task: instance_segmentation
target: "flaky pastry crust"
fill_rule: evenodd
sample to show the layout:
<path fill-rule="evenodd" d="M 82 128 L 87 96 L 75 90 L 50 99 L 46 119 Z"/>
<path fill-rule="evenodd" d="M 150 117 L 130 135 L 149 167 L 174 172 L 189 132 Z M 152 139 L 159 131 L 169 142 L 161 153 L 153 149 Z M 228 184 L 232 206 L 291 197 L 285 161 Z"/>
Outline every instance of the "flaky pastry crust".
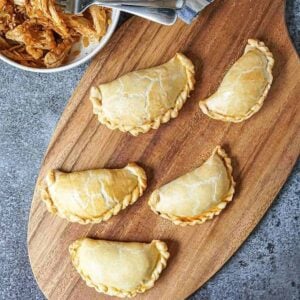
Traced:
<path fill-rule="evenodd" d="M 147 179 L 145 171 L 135 163 L 129 163 L 125 168 L 113 170 L 105 169 L 94 170 L 69 173 L 64 173 L 57 170 L 50 170 L 46 177 L 45 184 L 41 184 L 41 199 L 46 204 L 48 211 L 72 222 L 76 222 L 81 224 L 98 223 L 106 221 L 136 201 L 143 193 L 147 185 Z M 77 193 L 81 193 L 82 197 L 79 201 L 81 206 L 86 205 L 86 208 L 89 209 L 90 202 L 88 202 L 95 192 L 95 187 L 99 190 L 107 185 L 112 180 L 111 185 L 96 201 L 101 202 L 100 206 L 96 208 L 101 212 L 97 215 L 89 215 L 89 213 L 76 208 L 76 213 L 69 208 L 71 207 L 64 207 L 64 202 L 69 202 L 75 200 L 65 197 L 73 193 L 72 189 Z M 134 175 L 135 179 L 131 179 L 130 189 L 127 191 L 128 186 L 126 182 L 118 182 L 118 175 L 110 174 L 110 172 L 118 172 L 118 170 L 128 172 L 128 176 Z M 68 186 L 65 188 L 65 179 L 63 183 L 60 182 L 60 176 L 73 176 L 71 174 L 80 176 L 80 179 L 72 179 L 73 184 L 68 182 Z M 94 188 L 90 190 L 85 186 L 86 181 L 94 176 L 96 180 L 96 176 L 103 176 L 99 180 L 100 183 L 95 183 L 90 187 Z M 112 207 L 106 209 L 105 204 L 100 201 L 106 198 L 113 202 Z M 116 190 L 119 189 L 118 185 L 122 186 L 121 190 L 117 192 L 125 195 L 121 199 L 116 199 Z M 102 170 L 105 172 L 105 175 L 101 174 Z M 120 180 L 123 180 L 124 175 Z M 84 201 L 87 201 L 87 205 Z"/>
<path fill-rule="evenodd" d="M 272 71 L 274 63 L 273 55 L 263 42 L 252 39 L 249 39 L 243 55 L 227 72 L 219 88 L 213 95 L 206 99 L 199 102 L 199 106 L 203 113 L 214 119 L 215 119 L 227 122 L 241 122 L 249 118 L 260 110 L 269 91 L 273 80 Z M 254 62 L 254 55 L 261 58 L 258 65 L 258 59 Z M 266 61 L 265 66 L 262 68 L 262 59 Z M 256 63 L 257 65 L 251 65 L 251 62 Z"/>
<path fill-rule="evenodd" d="M 232 170 L 231 159 L 227 155 L 225 151 L 219 146 L 217 146 L 211 155 L 210 160 L 216 154 L 222 161 L 226 169 L 227 177 L 229 184 L 228 190 L 218 202 L 217 205 L 213 206 L 197 215 L 189 216 L 185 216 L 177 215 L 170 213 L 159 211 L 158 206 L 159 202 L 162 201 L 160 193 L 161 193 L 161 188 L 154 191 L 150 197 L 148 203 L 153 212 L 166 219 L 171 220 L 174 224 L 183 226 L 190 225 L 194 225 L 201 224 L 208 220 L 212 219 L 214 216 L 219 215 L 226 206 L 228 202 L 232 201 L 235 189 L 235 182 L 232 175 Z M 175 196 L 179 198 L 181 197 L 180 193 Z M 183 175 L 176 180 L 181 178 L 186 175 Z M 173 181 L 168 184 L 172 184 L 176 179 Z M 200 166 L 198 169 L 202 167 Z"/>
<path fill-rule="evenodd" d="M 194 76 L 195 72 L 193 64 L 187 57 L 178 52 L 171 60 L 163 65 L 149 69 L 135 71 L 122 76 L 113 82 L 96 87 L 92 87 L 90 94 L 90 99 L 93 105 L 93 111 L 97 115 L 100 122 L 111 129 L 118 129 L 123 132 L 128 132 L 135 136 L 139 134 L 148 132 L 151 128 L 155 129 L 159 128 L 160 124 L 168 122 L 172 118 L 176 118 L 180 109 L 186 101 L 194 87 L 195 80 Z M 122 114 L 129 103 L 129 99 L 132 103 L 132 94 L 142 94 L 147 93 L 138 98 L 139 102 L 146 102 L 142 112 L 143 116 L 137 114 L 137 106 L 135 105 L 136 110 L 132 112 L 132 121 L 126 123 Z M 168 99 L 169 95 L 166 91 L 165 85 L 172 85 L 176 90 L 177 78 L 172 80 L 172 77 L 181 75 L 181 66 L 185 67 L 184 77 L 185 84 L 174 99 Z M 113 109 L 109 107 L 112 101 L 107 101 L 105 110 L 103 102 L 104 99 L 102 90 L 113 84 L 114 88 L 108 91 L 108 95 L 114 95 L 119 89 L 124 91 L 120 95 L 116 94 L 115 97 L 119 99 Z M 159 86 L 164 94 L 157 96 L 153 90 L 153 79 L 157 79 L 161 80 L 159 76 L 166 76 L 166 72 L 170 78 L 168 82 L 165 78 L 160 82 Z M 168 67 L 175 62 L 178 66 L 177 74 L 168 74 Z M 166 108 L 161 108 L 159 115 L 157 112 L 153 113 L 153 107 L 161 105 L 163 101 Z M 123 104 L 122 113 L 116 114 L 115 112 L 120 106 Z M 109 110 L 114 110 L 114 116 L 108 115 Z M 129 94 L 123 90 L 130 89 Z"/>
<path fill-rule="evenodd" d="M 89 287 L 95 288 L 97 292 L 106 294 L 111 296 L 115 296 L 123 298 L 126 297 L 130 298 L 135 296 L 139 293 L 143 293 L 154 286 L 155 281 L 158 279 L 162 271 L 166 267 L 169 254 L 166 243 L 159 240 L 153 240 L 150 244 L 138 243 L 129 243 L 111 242 L 99 240 L 93 240 L 85 238 L 74 242 L 68 247 L 72 262 L 79 274 Z M 129 290 L 116 286 L 111 286 L 104 283 L 96 283 L 93 279 L 95 274 L 91 274 L 90 269 L 82 264 L 84 264 L 79 254 L 79 250 L 83 243 L 90 242 L 92 241 L 95 245 L 91 247 L 101 247 L 102 244 L 109 243 L 118 247 L 120 247 L 119 251 L 126 250 L 130 252 L 131 246 L 135 244 L 135 252 L 139 246 L 142 251 L 146 251 L 148 256 L 154 255 L 156 260 L 153 270 L 148 270 L 148 266 L 139 265 L 139 268 L 145 267 L 145 278 L 139 278 L 137 279 L 140 283 Z M 115 267 L 116 262 L 111 258 L 112 261 L 105 265 L 100 262 L 103 272 L 109 272 L 113 278 L 115 272 L 121 273 L 123 265 L 118 263 Z M 137 274 L 134 265 L 128 269 L 128 264 L 125 273 L 132 272 L 132 277 L 128 273 L 126 277 L 121 279 L 124 281 L 131 281 L 129 280 Z M 107 255 L 105 255 L 101 258 L 106 261 Z M 101 249 L 99 250 L 99 257 L 101 254 Z M 94 254 L 92 259 L 96 259 Z M 140 261 L 143 265 L 143 260 Z M 106 270 L 108 265 L 109 270 Z M 127 261 L 131 260 L 129 257 Z M 95 262 L 96 266 L 97 262 Z"/>

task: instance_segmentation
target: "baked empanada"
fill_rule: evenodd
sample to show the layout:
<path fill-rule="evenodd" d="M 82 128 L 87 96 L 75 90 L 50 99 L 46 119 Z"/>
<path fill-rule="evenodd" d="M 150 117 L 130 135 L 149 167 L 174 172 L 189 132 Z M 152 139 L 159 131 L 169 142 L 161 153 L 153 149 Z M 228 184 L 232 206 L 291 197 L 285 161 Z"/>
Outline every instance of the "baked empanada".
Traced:
<path fill-rule="evenodd" d="M 99 223 L 107 220 L 114 215 L 118 214 L 119 211 L 134 203 L 143 193 L 146 187 L 146 176 L 145 171 L 134 163 L 130 163 L 124 169 L 103 169 L 66 173 L 55 170 L 51 170 L 46 177 L 46 185 L 41 188 L 41 198 L 46 204 L 49 211 L 72 222 L 77 222 L 82 224 L 95 223 Z"/>
<path fill-rule="evenodd" d="M 230 159 L 219 145 L 213 152 L 209 159 L 199 167 L 188 173 L 176 179 L 154 191 L 151 196 L 148 203 L 153 211 L 163 217 L 172 221 L 177 225 L 191 225 L 200 224 L 220 213 L 226 206 L 227 202 L 231 201 L 233 196 L 235 183 L 232 176 L 232 168 Z"/>
<path fill-rule="evenodd" d="M 69 250 L 73 264 L 80 275 L 88 286 L 95 288 L 98 292 L 107 294 L 112 296 L 125 297 L 133 297 L 140 293 L 144 292 L 152 287 L 162 271 L 166 266 L 169 255 L 167 246 L 164 242 L 157 240 L 153 240 L 150 244 L 132 242 L 128 243 L 122 242 L 115 242 L 85 238 L 77 241 L 70 245 Z"/>
<path fill-rule="evenodd" d="M 249 118 L 261 108 L 273 81 L 272 70 L 274 63 L 273 55 L 265 45 L 264 43 L 249 38 L 248 43 L 245 49 L 243 56 L 238 59 L 228 71 L 225 76 L 218 89 L 214 94 L 205 100 L 199 103 L 202 111 L 210 117 L 219 120 L 230 122 L 240 122 Z"/>
<path fill-rule="evenodd" d="M 188 97 L 190 92 L 194 87 L 194 67 L 191 61 L 181 53 L 177 53 L 171 60 L 164 64 L 159 66 L 147 69 L 130 72 L 109 83 L 101 84 L 97 87 L 92 87 L 90 96 L 93 106 L 94 113 L 98 115 L 99 121 L 111 129 L 118 129 L 124 132 L 129 132 L 135 136 L 139 134 L 148 132 L 151 128 L 156 129 L 163 123 L 168 122 L 171 118 L 175 118 Z"/>

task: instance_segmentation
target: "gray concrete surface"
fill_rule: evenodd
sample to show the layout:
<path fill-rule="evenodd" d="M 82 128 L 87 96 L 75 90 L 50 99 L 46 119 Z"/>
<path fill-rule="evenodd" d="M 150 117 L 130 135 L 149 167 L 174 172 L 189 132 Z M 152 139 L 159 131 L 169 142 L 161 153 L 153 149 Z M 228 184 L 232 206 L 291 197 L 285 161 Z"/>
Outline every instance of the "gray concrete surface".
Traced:
<path fill-rule="evenodd" d="M 33 190 L 41 161 L 51 135 L 68 99 L 87 66 L 86 64 L 71 71 L 52 75 L 40 75 L 19 71 L 0 62 L 0 223 L 0 300 L 17 299 L 27 300 L 36 299 L 44 299 L 33 277 L 27 256 L 26 241 L 27 222 Z M 300 163 L 295 167 L 290 177 L 271 208 L 246 242 L 222 269 L 199 291 L 192 296 L 191 300 L 210 299 L 262 299 L 267 300 L 300 299 L 300 268 L 299 243 L 300 239 L 299 220 L 300 182 Z M 300 0 L 287 0 L 287 22 L 295 45 L 300 51 Z"/>

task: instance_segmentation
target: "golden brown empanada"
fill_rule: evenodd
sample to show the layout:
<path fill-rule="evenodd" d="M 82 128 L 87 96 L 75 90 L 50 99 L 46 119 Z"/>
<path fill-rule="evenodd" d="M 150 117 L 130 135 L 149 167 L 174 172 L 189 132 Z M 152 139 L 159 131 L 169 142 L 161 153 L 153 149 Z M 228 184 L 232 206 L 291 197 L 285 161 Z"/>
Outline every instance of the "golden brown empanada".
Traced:
<path fill-rule="evenodd" d="M 143 193 L 146 187 L 146 175 L 143 169 L 134 163 L 130 163 L 124 169 L 102 169 L 82 171 L 78 172 L 66 173 L 55 170 L 51 170 L 46 177 L 46 186 L 42 186 L 41 193 L 42 199 L 46 204 L 49 211 L 72 222 L 77 222 L 82 224 L 97 223 L 107 220 L 114 215 L 118 214 L 119 211 L 134 203 Z"/>
<path fill-rule="evenodd" d="M 243 56 L 239 58 L 227 72 L 217 91 L 213 95 L 199 103 L 202 111 L 210 117 L 219 120 L 230 122 L 240 122 L 249 118 L 261 108 L 273 81 L 272 70 L 274 63 L 273 55 L 265 45 L 264 43 L 251 39 L 249 39 Z"/>
<path fill-rule="evenodd" d="M 227 202 L 231 201 L 233 196 L 235 183 L 232 176 L 232 168 L 230 159 L 219 145 L 213 152 L 209 159 L 196 169 L 176 179 L 154 191 L 151 196 L 148 203 L 153 211 L 163 217 L 172 221 L 177 225 L 192 225 L 204 223 L 207 219 L 212 219 L 214 215 L 219 215 L 222 210 L 226 207 Z"/>
<path fill-rule="evenodd" d="M 175 118 L 188 97 L 190 92 L 194 87 L 194 67 L 191 61 L 181 53 L 177 53 L 171 60 L 164 64 L 156 67 L 131 72 L 109 83 L 101 84 L 97 87 L 92 87 L 90 96 L 93 106 L 94 113 L 98 115 L 99 121 L 111 129 L 118 129 L 124 132 L 129 132 L 133 135 L 148 132 L 151 128 L 156 129 L 163 123 L 168 122 L 171 118 Z"/>
<path fill-rule="evenodd" d="M 151 288 L 160 275 L 162 271 L 166 266 L 169 255 L 167 246 L 163 241 L 155 240 L 148 244 L 144 243 L 134 243 L 116 242 L 101 240 L 96 240 L 85 238 L 76 241 L 70 245 L 69 250 L 73 264 L 87 285 L 94 288 L 99 292 L 113 296 L 124 297 L 134 297 L 138 293 L 142 293 Z"/>

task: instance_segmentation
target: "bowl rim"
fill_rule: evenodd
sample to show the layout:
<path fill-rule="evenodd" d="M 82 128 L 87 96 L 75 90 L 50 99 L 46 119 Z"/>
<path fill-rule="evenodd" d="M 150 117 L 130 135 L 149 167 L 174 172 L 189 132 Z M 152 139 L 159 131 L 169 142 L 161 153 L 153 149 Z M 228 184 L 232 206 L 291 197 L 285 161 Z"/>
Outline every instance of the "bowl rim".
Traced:
<path fill-rule="evenodd" d="M 66 71 L 79 66 L 80 65 L 86 62 L 92 58 L 103 49 L 112 36 L 115 30 L 119 20 L 120 16 L 120 12 L 118 9 L 112 8 L 112 21 L 109 27 L 109 29 L 99 42 L 99 46 L 98 44 L 93 51 L 84 57 L 75 62 L 65 65 L 54 68 L 37 68 L 25 66 L 18 63 L 8 58 L 2 54 L 0 54 L 0 60 L 12 66 L 22 70 L 31 72 L 36 73 L 54 73 L 59 72 Z"/>

